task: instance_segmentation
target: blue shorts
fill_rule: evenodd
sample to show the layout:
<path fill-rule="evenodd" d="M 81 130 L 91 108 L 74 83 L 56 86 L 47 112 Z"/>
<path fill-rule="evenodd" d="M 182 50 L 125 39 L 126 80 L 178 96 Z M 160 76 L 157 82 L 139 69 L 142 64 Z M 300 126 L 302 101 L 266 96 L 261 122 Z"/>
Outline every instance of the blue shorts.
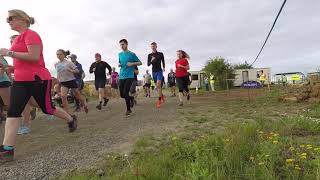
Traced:
<path fill-rule="evenodd" d="M 163 79 L 163 71 L 156 71 L 158 72 L 153 72 L 153 79 L 155 83 L 159 80 L 162 81 Z"/>

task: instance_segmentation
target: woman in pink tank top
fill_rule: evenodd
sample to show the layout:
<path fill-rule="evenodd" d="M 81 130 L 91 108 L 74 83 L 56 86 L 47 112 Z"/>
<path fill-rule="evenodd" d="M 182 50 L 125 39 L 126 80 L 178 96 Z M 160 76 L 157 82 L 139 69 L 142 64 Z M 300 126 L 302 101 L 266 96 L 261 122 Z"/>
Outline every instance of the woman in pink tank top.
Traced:
<path fill-rule="evenodd" d="M 14 148 L 16 141 L 16 133 L 19 126 L 19 119 L 21 118 L 21 114 L 25 106 L 30 99 L 32 105 L 41 108 L 44 113 L 56 116 L 67 121 L 68 122 L 69 132 L 74 132 L 77 128 L 77 120 L 76 116 L 71 116 L 62 109 L 54 107 L 51 100 L 51 74 L 45 66 L 43 55 L 43 45 L 40 36 L 35 32 L 29 29 L 30 25 L 34 24 L 35 20 L 23 11 L 15 9 L 16 10 L 10 10 L 7 21 L 12 30 L 16 31 L 20 34 L 14 40 L 10 49 L 2 48 L 0 50 L 0 56 L 7 56 L 13 58 L 14 72 L 14 81 L 11 89 L 10 102 L 8 113 L 8 118 L 6 122 L 4 139 L 3 143 L 0 147 L 0 161 L 9 161 L 13 160 L 14 154 Z"/>

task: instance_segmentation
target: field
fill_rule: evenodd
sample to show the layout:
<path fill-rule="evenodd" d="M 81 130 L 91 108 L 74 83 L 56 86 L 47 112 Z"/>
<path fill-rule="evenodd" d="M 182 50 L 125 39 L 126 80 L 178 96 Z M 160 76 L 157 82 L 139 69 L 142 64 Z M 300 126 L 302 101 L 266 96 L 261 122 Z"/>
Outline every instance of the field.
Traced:
<path fill-rule="evenodd" d="M 320 127 L 319 123 L 320 111 L 320 106 L 316 104 L 299 103 L 278 103 L 278 97 L 283 93 L 281 89 L 274 88 L 270 91 L 266 90 L 250 91 L 251 98 L 249 102 L 246 90 L 233 90 L 229 92 L 207 93 L 202 92 L 193 99 L 192 103 L 183 108 L 177 108 L 177 120 L 180 126 L 174 131 L 158 136 L 148 134 L 140 138 L 135 144 L 132 152 L 128 154 L 114 153 L 106 154 L 96 167 L 92 169 L 70 173 L 62 179 L 72 180 L 93 179 L 320 179 L 320 145 L 319 141 Z"/>
<path fill-rule="evenodd" d="M 0 167 L 1 176 L 14 179 L 25 177 L 39 179 L 45 179 L 49 178 L 70 180 L 105 179 L 267 179 L 320 179 L 320 105 L 310 103 L 281 103 L 278 98 L 284 90 L 274 87 L 270 90 L 251 90 L 249 100 L 247 91 L 239 89 L 213 93 L 200 92 L 192 97 L 192 101 L 181 108 L 177 106 L 176 98 L 169 98 L 165 106 L 158 111 L 154 106 L 155 98 L 147 99 L 139 96 L 139 104 L 135 110 L 135 115 L 129 118 L 123 118 L 123 102 L 119 100 L 112 100 L 110 106 L 99 114 L 95 109 L 86 117 L 81 113 L 81 127 L 77 133 L 71 135 L 67 133 L 63 123 L 56 121 L 50 122 L 35 120 L 32 135 L 18 138 L 18 160 Z"/>

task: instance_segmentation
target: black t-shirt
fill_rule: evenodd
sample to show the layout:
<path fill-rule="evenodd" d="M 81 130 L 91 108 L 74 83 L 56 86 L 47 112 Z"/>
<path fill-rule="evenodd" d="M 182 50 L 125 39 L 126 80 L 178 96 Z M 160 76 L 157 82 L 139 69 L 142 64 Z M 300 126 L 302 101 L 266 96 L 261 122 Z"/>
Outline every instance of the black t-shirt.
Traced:
<path fill-rule="evenodd" d="M 102 80 L 101 79 L 105 80 L 106 78 L 106 69 L 108 69 L 110 75 L 112 71 L 112 70 L 110 65 L 107 63 L 103 61 L 99 61 L 101 62 L 96 62 L 92 63 L 92 66 L 91 64 L 89 72 L 92 73 L 94 72 L 95 76 L 95 80 L 96 79 Z M 92 70 L 95 68 L 95 71 Z"/>
<path fill-rule="evenodd" d="M 168 83 L 175 83 L 176 79 L 176 74 L 174 72 L 170 72 L 168 75 Z"/>
<path fill-rule="evenodd" d="M 161 63 L 163 64 L 163 67 L 165 67 L 165 62 L 163 53 L 159 52 L 155 52 L 157 53 L 152 53 L 148 55 L 148 65 L 149 67 L 152 63 L 152 70 L 153 72 L 157 72 L 162 70 Z M 152 57 L 153 57 L 157 58 L 152 62 L 151 61 Z"/>

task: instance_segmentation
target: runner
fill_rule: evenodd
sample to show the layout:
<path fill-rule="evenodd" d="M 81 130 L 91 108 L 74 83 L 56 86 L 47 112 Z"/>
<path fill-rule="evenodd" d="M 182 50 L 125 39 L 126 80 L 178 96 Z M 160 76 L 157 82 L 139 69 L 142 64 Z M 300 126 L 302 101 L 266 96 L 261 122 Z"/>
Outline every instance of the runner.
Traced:
<path fill-rule="evenodd" d="M 57 71 L 57 78 L 61 85 L 61 96 L 63 107 L 66 112 L 70 114 L 68 106 L 68 94 L 69 90 L 75 91 L 74 92 L 74 97 L 80 102 L 81 106 L 83 106 L 86 113 L 88 113 L 88 108 L 85 101 L 85 98 L 82 97 L 78 88 L 78 83 L 77 85 L 75 74 L 80 73 L 76 65 L 66 59 L 66 58 L 70 53 L 69 51 L 65 51 L 61 49 L 58 49 L 56 53 L 57 57 L 59 61 L 55 64 L 55 68 Z"/>
<path fill-rule="evenodd" d="M 110 70 L 109 71 L 110 76 L 112 72 L 111 67 L 109 64 L 104 61 L 101 60 L 101 55 L 98 53 L 95 54 L 95 60 L 97 61 L 91 64 L 89 72 L 92 73 L 94 73 L 95 77 L 95 85 L 96 89 L 99 93 L 99 104 L 95 107 L 100 110 L 102 109 L 102 100 L 104 100 L 104 102 L 103 106 L 106 106 L 109 100 L 109 99 L 106 98 L 105 86 L 106 84 L 106 69 Z"/>
<path fill-rule="evenodd" d="M 155 89 L 155 83 L 153 79 L 151 79 L 151 90 L 154 91 Z"/>
<path fill-rule="evenodd" d="M 164 103 L 165 99 L 165 98 L 162 92 L 161 85 L 162 85 L 163 73 L 165 70 L 165 62 L 163 53 L 157 51 L 157 43 L 153 42 L 151 45 L 152 53 L 148 55 L 148 66 L 152 65 L 152 74 L 155 83 L 156 83 L 158 94 L 158 100 L 156 104 L 156 107 L 160 108 L 161 104 Z M 163 69 L 162 70 L 161 63 L 163 67 Z"/>
<path fill-rule="evenodd" d="M 111 82 L 110 81 L 111 87 L 111 91 L 112 95 L 114 98 L 118 98 L 119 96 L 119 89 L 118 91 L 119 87 L 118 89 L 119 85 L 119 75 L 117 71 L 116 73 L 116 68 L 114 67 L 113 66 L 110 80 Z"/>
<path fill-rule="evenodd" d="M 168 86 L 171 90 L 171 97 L 175 97 L 176 95 L 176 75 L 174 71 L 172 70 L 174 69 L 171 69 L 169 74 L 168 75 Z"/>
<path fill-rule="evenodd" d="M 119 57 L 120 77 L 119 86 L 120 92 L 120 96 L 125 99 L 127 110 L 125 115 L 128 117 L 132 114 L 131 107 L 129 92 L 133 81 L 134 80 L 134 76 L 135 66 L 138 66 L 142 65 L 141 61 L 139 59 L 136 55 L 136 54 L 128 50 L 128 42 L 125 38 L 119 41 L 122 50 L 123 51 L 119 53 Z"/>
<path fill-rule="evenodd" d="M 10 10 L 7 21 L 12 30 L 19 32 L 20 34 L 14 41 L 10 50 L 3 48 L 0 49 L 0 56 L 8 56 L 13 58 L 14 70 L 14 81 L 11 89 L 10 102 L 8 112 L 8 116 L 5 127 L 5 132 L 3 144 L 0 147 L 0 162 L 7 161 L 12 161 L 14 157 L 14 148 L 16 141 L 16 135 L 19 125 L 19 120 L 23 111 L 23 110 L 30 99 L 33 105 L 40 107 L 45 114 L 52 114 L 65 120 L 68 122 L 69 131 L 72 132 L 77 129 L 77 120 L 76 116 L 72 116 L 65 112 L 63 109 L 52 106 L 51 97 L 51 75 L 45 67 L 43 56 L 43 45 L 40 36 L 35 32 L 29 29 L 30 25 L 34 24 L 34 19 L 21 10 Z M 29 98 L 34 97 L 35 101 Z"/>
<path fill-rule="evenodd" d="M 138 81 L 137 76 L 139 73 L 138 67 L 136 65 L 134 68 L 134 77 L 130 90 L 130 96 L 131 104 L 131 108 L 133 108 L 137 103 L 136 99 L 137 97 L 136 89 Z"/>
<path fill-rule="evenodd" d="M 189 83 L 189 75 L 188 71 L 190 68 L 189 69 L 189 64 L 188 62 L 189 56 L 186 52 L 182 50 L 178 50 L 177 52 L 177 56 L 178 58 L 175 63 L 176 65 L 176 78 L 179 89 L 179 106 L 183 106 L 183 96 L 184 91 L 187 97 L 187 100 L 190 100 L 189 87 L 188 89 Z"/>
<path fill-rule="evenodd" d="M 82 66 L 77 60 L 77 56 L 75 54 L 71 54 L 69 57 L 74 64 L 77 68 L 79 72 L 80 73 L 75 73 L 74 75 L 76 79 L 76 82 L 78 86 L 79 91 L 82 96 L 84 96 L 84 94 L 82 92 L 84 88 L 84 83 L 83 79 L 85 78 L 85 74 L 82 68 Z M 75 99 L 76 110 L 74 111 L 78 112 L 81 111 L 80 101 L 76 98 Z"/>
<path fill-rule="evenodd" d="M 152 78 L 151 75 L 150 75 L 148 70 L 146 70 L 146 74 L 142 77 L 144 77 L 144 81 L 145 93 L 146 97 L 151 97 L 150 91 L 151 83 Z"/>

